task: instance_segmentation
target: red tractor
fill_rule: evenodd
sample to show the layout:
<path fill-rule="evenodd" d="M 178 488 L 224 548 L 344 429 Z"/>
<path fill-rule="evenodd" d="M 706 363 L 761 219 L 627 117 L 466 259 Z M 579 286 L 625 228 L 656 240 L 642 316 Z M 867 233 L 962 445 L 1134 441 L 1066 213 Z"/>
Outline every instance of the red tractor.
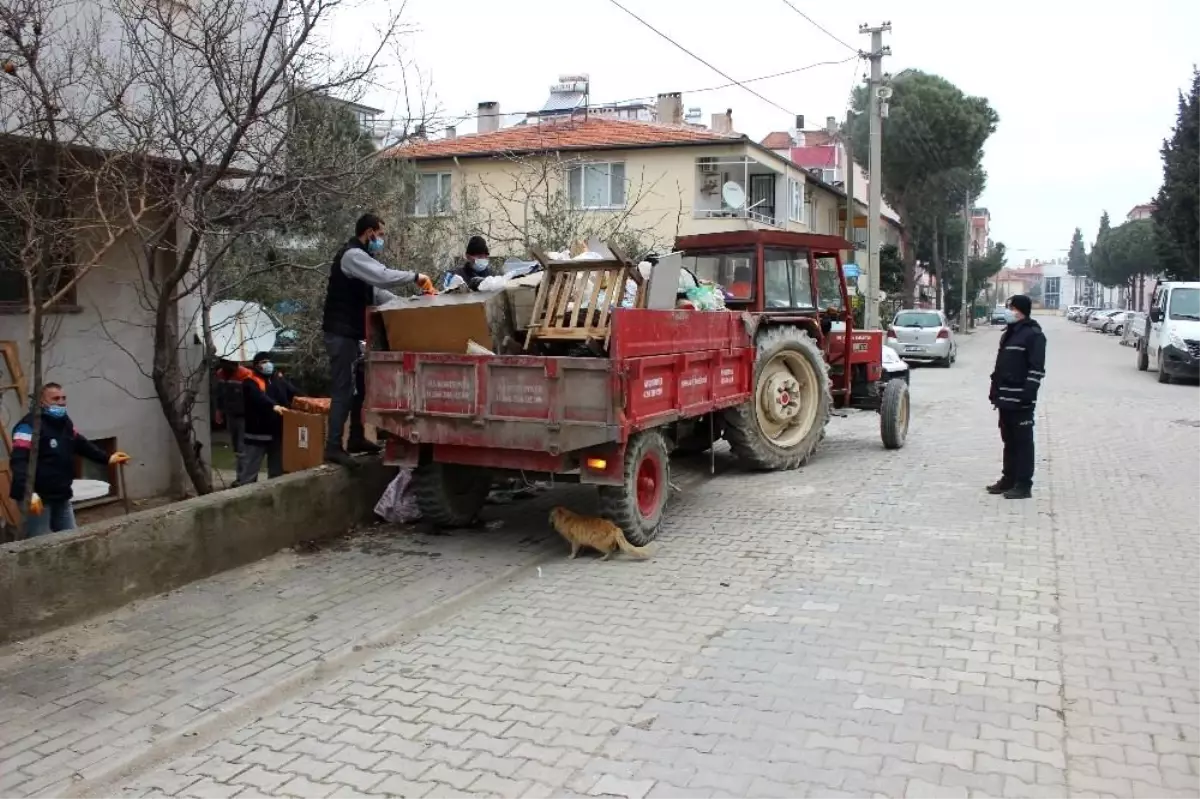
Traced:
<path fill-rule="evenodd" d="M 560 480 L 598 485 L 603 513 L 619 525 L 632 543 L 642 545 L 656 536 L 666 506 L 672 451 L 703 451 L 724 436 L 737 457 L 752 468 L 773 470 L 798 468 L 814 453 L 833 409 L 858 408 L 880 411 L 883 445 L 895 449 L 905 444 L 909 410 L 907 380 L 890 378 L 883 364 L 882 331 L 855 331 L 839 256 L 851 243 L 833 236 L 759 231 L 687 236 L 676 242 L 684 260 L 678 279 L 661 263 L 647 280 L 628 259 L 556 262 L 539 255 L 545 269 L 519 354 L 389 351 L 380 312 L 371 312 L 365 411 L 372 423 L 387 433 L 386 462 L 413 469 L 419 507 L 427 521 L 450 528 L 471 523 L 479 513 L 497 473 L 554 474 Z M 726 311 L 682 311 L 668 307 L 701 280 L 727 289 Z M 635 308 L 619 308 L 615 297 L 637 285 Z"/>
<path fill-rule="evenodd" d="M 840 253 L 853 245 L 835 236 L 756 230 L 682 237 L 675 246 L 684 253 L 685 280 L 705 280 L 727 288 L 726 308 L 746 313 L 756 351 L 752 402 L 694 422 L 677 436 L 680 449 L 686 452 L 704 451 L 714 438 L 727 438 L 735 455 L 753 468 L 788 469 L 803 465 L 821 440 L 831 409 L 854 408 L 880 411 L 882 443 L 891 450 L 903 446 L 907 434 L 909 406 L 907 369 L 902 364 L 893 372 L 884 367 L 883 331 L 854 331 L 852 308 L 843 275 Z"/>

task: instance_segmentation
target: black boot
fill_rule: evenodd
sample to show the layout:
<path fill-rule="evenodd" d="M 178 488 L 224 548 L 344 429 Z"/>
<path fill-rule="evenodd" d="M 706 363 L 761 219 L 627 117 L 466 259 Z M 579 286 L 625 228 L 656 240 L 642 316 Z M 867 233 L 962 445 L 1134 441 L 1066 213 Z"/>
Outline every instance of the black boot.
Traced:
<path fill-rule="evenodd" d="M 382 447 L 368 440 L 364 437 L 359 438 L 351 437 L 347 445 L 347 451 L 352 454 L 368 454 L 373 455 L 378 454 L 382 451 Z"/>
<path fill-rule="evenodd" d="M 340 448 L 326 448 L 324 455 L 325 462 L 350 467 L 356 465 L 350 455 Z"/>
<path fill-rule="evenodd" d="M 987 493 L 995 495 L 1002 494 L 1013 488 L 1014 484 L 1011 480 L 1003 477 L 995 483 L 986 487 Z"/>
<path fill-rule="evenodd" d="M 1032 497 L 1031 488 L 1031 484 L 1017 484 L 1005 491 L 1002 496 L 1006 499 L 1027 499 Z"/>

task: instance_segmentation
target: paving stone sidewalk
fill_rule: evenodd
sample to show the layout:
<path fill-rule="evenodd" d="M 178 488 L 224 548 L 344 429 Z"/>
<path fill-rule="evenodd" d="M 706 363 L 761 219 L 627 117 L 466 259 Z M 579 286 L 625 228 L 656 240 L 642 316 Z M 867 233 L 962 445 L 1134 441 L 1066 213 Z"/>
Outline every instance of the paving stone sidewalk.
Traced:
<path fill-rule="evenodd" d="M 685 492 L 649 561 L 551 558 L 455 614 L 377 651 L 197 740 L 144 744 L 164 762 L 118 783 L 99 780 L 103 767 L 72 781 L 78 760 L 22 744 L 54 714 L 26 720 L 54 701 L 36 687 L 35 659 L 11 655 L 0 688 L 22 678 L 26 713 L 0 719 L 0 733 L 26 730 L 0 750 L 0 762 L 33 751 L 16 769 L 27 777 L 0 792 L 207 796 L 791 796 L 1195 796 L 1200 794 L 1198 702 L 1197 465 L 1199 412 L 1195 386 L 1162 386 L 1134 371 L 1131 352 L 1058 319 L 1048 319 L 1049 375 L 1038 420 L 1039 473 L 1034 502 L 1008 502 L 981 492 L 996 475 L 998 435 L 985 390 L 997 333 L 988 330 L 970 337 L 954 370 L 920 369 L 914 373 L 913 427 L 905 450 L 884 452 L 872 414 L 835 419 L 820 455 L 798 473 L 758 475 L 730 470 Z M 224 619 L 213 605 L 205 609 L 214 634 L 255 624 L 254 609 L 279 601 L 230 586 L 226 601 L 239 609 Z M 510 540 L 476 545 L 468 582 L 545 544 Z M 368 595 L 393 620 L 415 593 L 403 580 L 380 576 Z M 364 559 L 330 564 L 328 584 L 358 593 Z M 150 675 L 124 684 L 130 695 L 103 704 L 131 708 Z M 95 667 L 82 652 L 76 680 Z"/>

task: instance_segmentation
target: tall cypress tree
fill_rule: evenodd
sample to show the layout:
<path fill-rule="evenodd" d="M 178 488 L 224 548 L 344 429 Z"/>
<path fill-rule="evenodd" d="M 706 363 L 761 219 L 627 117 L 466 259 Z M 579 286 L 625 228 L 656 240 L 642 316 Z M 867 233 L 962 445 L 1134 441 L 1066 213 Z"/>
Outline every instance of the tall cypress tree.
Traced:
<path fill-rule="evenodd" d="M 1200 280 L 1200 187 L 1198 179 L 1200 170 L 1200 70 L 1194 70 L 1190 95 L 1186 97 L 1180 92 L 1177 120 L 1171 139 L 1165 141 L 1161 150 L 1163 163 L 1163 183 L 1156 198 L 1156 207 L 1153 213 L 1161 262 L 1165 276 L 1177 280 Z"/>

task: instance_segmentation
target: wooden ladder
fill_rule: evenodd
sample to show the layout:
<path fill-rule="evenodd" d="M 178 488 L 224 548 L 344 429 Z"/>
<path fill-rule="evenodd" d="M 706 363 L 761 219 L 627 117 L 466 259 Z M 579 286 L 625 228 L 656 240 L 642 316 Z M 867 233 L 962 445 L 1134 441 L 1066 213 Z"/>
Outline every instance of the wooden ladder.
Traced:
<path fill-rule="evenodd" d="M 12 480 L 10 464 L 13 448 L 9 420 L 0 419 L 0 441 L 3 445 L 2 461 L 0 459 L 0 516 L 11 529 L 16 530 L 21 522 L 19 504 L 8 496 Z M 9 391 L 15 392 L 20 415 L 28 411 L 28 387 L 21 365 L 17 343 L 13 341 L 0 341 L 0 352 L 3 358 L 6 375 L 0 378 L 7 381 L 0 385 L 0 406 L 2 406 L 5 394 Z"/>

